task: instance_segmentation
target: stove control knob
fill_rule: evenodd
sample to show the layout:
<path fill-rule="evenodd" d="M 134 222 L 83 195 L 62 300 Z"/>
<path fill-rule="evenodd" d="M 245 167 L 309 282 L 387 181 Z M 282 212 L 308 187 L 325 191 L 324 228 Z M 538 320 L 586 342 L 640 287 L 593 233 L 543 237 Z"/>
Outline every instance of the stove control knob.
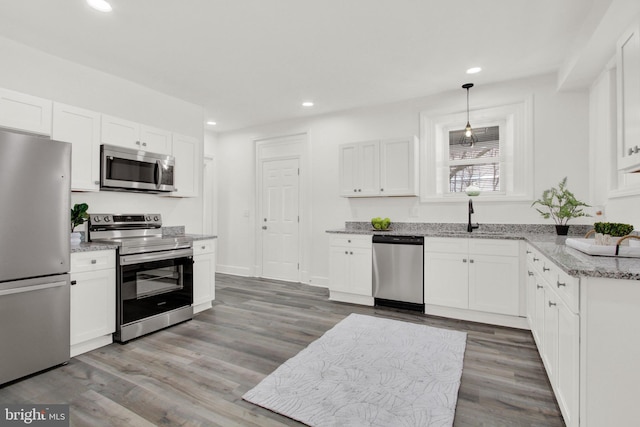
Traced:
<path fill-rule="evenodd" d="M 97 223 L 98 222 L 100 222 L 100 218 L 99 216 L 95 216 L 93 219 L 93 221 Z"/>
<path fill-rule="evenodd" d="M 104 219 L 105 222 L 109 222 L 110 220 L 111 219 L 107 216 L 105 216 Z"/>
<path fill-rule="evenodd" d="M 158 221 L 159 219 L 159 217 L 158 216 L 154 216 L 154 221 Z"/>
<path fill-rule="evenodd" d="M 151 221 L 151 217 L 150 216 L 146 216 L 146 221 Z"/>

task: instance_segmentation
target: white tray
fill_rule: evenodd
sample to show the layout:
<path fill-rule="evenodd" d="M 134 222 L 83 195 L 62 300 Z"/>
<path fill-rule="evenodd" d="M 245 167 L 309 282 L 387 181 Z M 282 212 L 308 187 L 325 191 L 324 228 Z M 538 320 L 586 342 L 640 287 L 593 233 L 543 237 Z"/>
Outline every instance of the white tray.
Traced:
<path fill-rule="evenodd" d="M 640 247 L 620 246 L 619 249 L 618 255 L 615 254 L 616 249 L 616 245 L 596 245 L 594 239 L 574 238 L 567 238 L 565 243 L 568 246 L 590 255 L 605 256 L 612 256 L 627 257 L 640 258 Z"/>

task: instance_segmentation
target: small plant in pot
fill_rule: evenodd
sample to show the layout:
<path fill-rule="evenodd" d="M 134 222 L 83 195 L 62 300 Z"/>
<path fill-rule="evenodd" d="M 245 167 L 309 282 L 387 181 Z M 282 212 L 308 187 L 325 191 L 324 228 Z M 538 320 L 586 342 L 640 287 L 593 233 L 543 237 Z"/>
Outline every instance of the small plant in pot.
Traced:
<path fill-rule="evenodd" d="M 618 239 L 612 239 L 614 238 L 618 238 L 626 236 L 632 233 L 634 229 L 633 225 L 620 223 L 600 222 L 596 222 L 594 225 L 596 244 L 601 245 L 614 245 Z"/>
<path fill-rule="evenodd" d="M 74 232 L 76 227 L 83 224 L 89 217 L 88 212 L 88 204 L 84 203 L 74 205 L 70 212 L 71 230 L 71 244 L 79 244 L 81 240 L 80 233 Z"/>
<path fill-rule="evenodd" d="M 543 207 L 535 209 L 546 219 L 552 218 L 556 224 L 556 231 L 558 235 L 567 235 L 568 231 L 568 227 L 567 223 L 571 218 L 586 217 L 591 216 L 583 211 L 582 207 L 589 207 L 589 205 L 576 199 L 573 193 L 567 189 L 566 185 L 567 181 L 567 176 L 560 181 L 557 188 L 553 187 L 544 191 L 541 198 L 533 202 L 531 206 L 538 205 Z"/>

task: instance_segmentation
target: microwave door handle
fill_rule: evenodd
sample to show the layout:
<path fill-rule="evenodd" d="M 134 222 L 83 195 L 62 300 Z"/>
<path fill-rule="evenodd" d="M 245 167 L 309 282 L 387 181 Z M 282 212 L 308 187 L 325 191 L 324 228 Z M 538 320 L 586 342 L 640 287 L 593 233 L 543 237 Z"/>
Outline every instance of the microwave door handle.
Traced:
<path fill-rule="evenodd" d="M 155 169 L 155 180 L 156 188 L 159 188 L 161 184 L 162 180 L 162 167 L 161 162 L 160 160 L 156 160 Z"/>

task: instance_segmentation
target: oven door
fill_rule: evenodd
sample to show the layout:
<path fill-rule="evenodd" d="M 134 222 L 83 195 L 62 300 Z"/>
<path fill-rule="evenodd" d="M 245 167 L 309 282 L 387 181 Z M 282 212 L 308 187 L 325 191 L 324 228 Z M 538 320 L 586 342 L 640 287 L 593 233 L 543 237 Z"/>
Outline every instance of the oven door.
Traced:
<path fill-rule="evenodd" d="M 101 151 L 101 189 L 124 189 L 132 191 L 163 192 L 169 192 L 174 191 L 174 171 L 175 161 L 172 156 L 168 156 L 118 147 L 103 145 Z"/>
<path fill-rule="evenodd" d="M 120 271 L 118 295 L 118 328 L 160 314 L 181 308 L 191 306 L 193 301 L 193 266 L 192 249 L 181 249 L 181 250 L 122 256 L 120 258 Z"/>

